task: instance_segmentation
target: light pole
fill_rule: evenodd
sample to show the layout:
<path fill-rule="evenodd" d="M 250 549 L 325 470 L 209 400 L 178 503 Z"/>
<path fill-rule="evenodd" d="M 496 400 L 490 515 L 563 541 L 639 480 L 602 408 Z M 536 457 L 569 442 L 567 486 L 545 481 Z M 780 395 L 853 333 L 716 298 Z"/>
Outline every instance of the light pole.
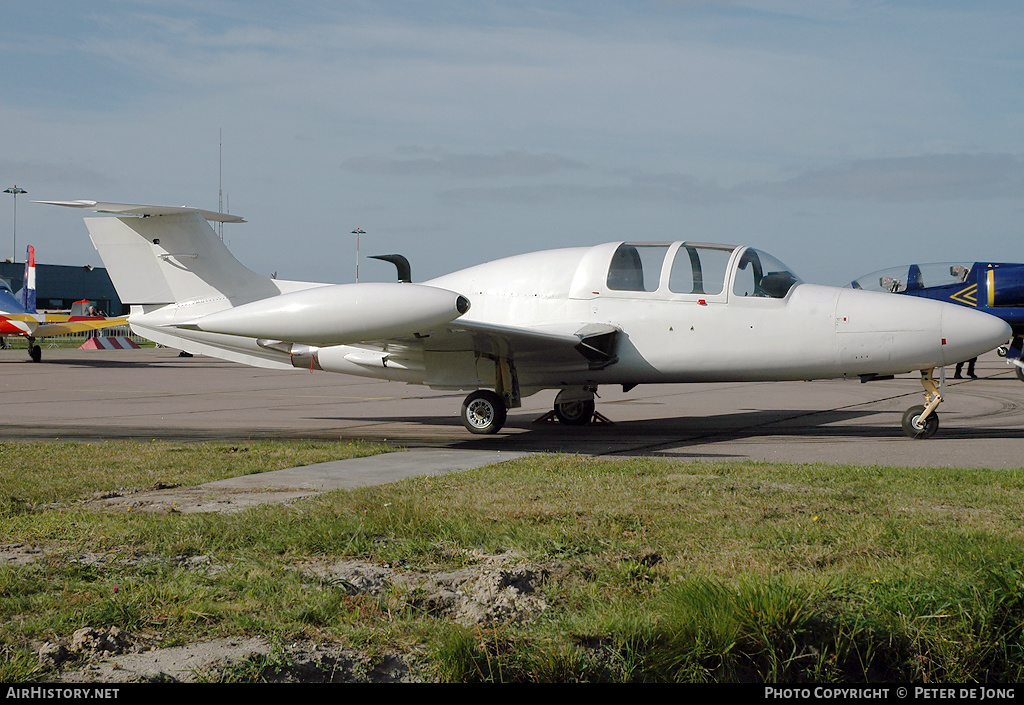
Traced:
<path fill-rule="evenodd" d="M 356 235 L 356 273 L 355 280 L 357 284 L 359 281 L 359 249 L 360 235 L 365 233 L 365 231 L 358 227 L 351 233 Z"/>
<path fill-rule="evenodd" d="M 17 220 L 16 211 L 16 203 L 17 195 L 27 193 L 27 191 L 18 187 L 16 185 L 11 188 L 6 189 L 4 193 L 12 194 L 14 198 L 14 215 L 13 238 L 13 257 L 12 262 L 16 262 L 17 258 L 16 253 L 17 249 L 16 242 L 16 224 Z"/>

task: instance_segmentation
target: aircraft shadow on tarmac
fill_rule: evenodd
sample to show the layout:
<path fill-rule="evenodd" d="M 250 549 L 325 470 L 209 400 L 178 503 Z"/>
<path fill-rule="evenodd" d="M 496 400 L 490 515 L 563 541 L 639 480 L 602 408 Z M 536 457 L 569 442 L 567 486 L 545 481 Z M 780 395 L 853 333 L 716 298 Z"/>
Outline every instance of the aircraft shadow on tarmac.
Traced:
<path fill-rule="evenodd" d="M 775 436 L 812 440 L 843 439 L 905 439 L 897 424 L 890 423 L 888 416 L 899 418 L 900 412 L 881 412 L 877 410 L 809 410 L 791 409 L 783 411 L 756 410 L 709 416 L 692 416 L 593 423 L 585 426 L 567 426 L 522 413 L 510 415 L 504 431 L 495 435 L 456 435 L 430 439 L 431 443 L 456 448 L 545 452 L 587 452 L 598 447 L 645 449 L 690 445 L 716 441 Z M 953 418 L 943 428 L 943 437 L 953 439 L 1024 438 L 1024 428 L 958 426 Z M 374 420 L 384 423 L 461 428 L 461 424 L 451 416 L 382 417 Z M 882 416 L 884 420 L 875 424 L 857 422 L 862 419 Z M 364 417 L 350 417 L 346 421 L 368 420 Z"/>
<path fill-rule="evenodd" d="M 8 357 L 0 358 L 0 364 L 20 364 L 46 366 L 60 366 L 97 369 L 146 369 L 150 368 L 163 369 L 170 367 L 185 367 L 189 365 L 187 358 L 181 358 L 181 363 L 177 362 L 179 358 L 167 359 L 143 360 L 111 359 L 101 357 L 91 358 L 75 358 L 59 357 L 59 351 L 44 350 L 44 358 L 41 362 L 36 363 L 26 357 Z"/>
<path fill-rule="evenodd" d="M 327 424 L 314 427 L 265 425 L 257 429 L 242 424 L 218 428 L 176 427 L 170 423 L 157 426 L 122 426 L 102 429 L 92 424 L 7 423 L 0 430 L 0 438 L 100 438 L 107 439 L 154 438 L 216 441 L 253 439 L 284 440 L 360 440 L 396 443 L 400 445 L 460 449 L 599 454 L 651 454 L 668 457 L 719 457 L 701 446 L 721 442 L 763 438 L 779 443 L 807 441 L 821 442 L 889 439 L 909 443 L 919 443 L 903 436 L 888 417 L 898 417 L 898 411 L 857 410 L 789 410 L 781 411 L 741 411 L 729 414 L 632 420 L 577 426 L 542 421 L 543 416 L 524 413 L 511 415 L 503 432 L 493 435 L 470 435 L 452 415 L 396 417 L 340 416 L 309 416 L 308 421 L 351 422 L 355 425 L 339 428 Z M 951 418 L 943 428 L 943 438 L 955 440 L 993 440 L 1024 439 L 1024 429 L 1016 426 L 981 426 L 987 416 L 968 420 Z"/>

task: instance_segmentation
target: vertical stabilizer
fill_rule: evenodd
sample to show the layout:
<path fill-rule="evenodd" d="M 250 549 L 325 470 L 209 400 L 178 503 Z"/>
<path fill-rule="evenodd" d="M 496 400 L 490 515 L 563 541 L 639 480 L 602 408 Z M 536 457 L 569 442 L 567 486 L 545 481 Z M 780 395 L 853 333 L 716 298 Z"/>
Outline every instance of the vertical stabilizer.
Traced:
<path fill-rule="evenodd" d="M 27 251 L 25 271 L 23 287 L 20 293 L 20 302 L 26 313 L 36 313 L 36 268 L 34 246 L 28 245 Z"/>
<path fill-rule="evenodd" d="M 190 301 L 224 299 L 235 305 L 279 293 L 278 289 L 270 279 L 252 272 L 235 259 L 215 233 L 201 212 L 192 212 L 140 217 L 115 217 L 87 218 L 86 223 L 93 243 L 100 255 L 122 302 L 127 305 L 160 305 Z"/>

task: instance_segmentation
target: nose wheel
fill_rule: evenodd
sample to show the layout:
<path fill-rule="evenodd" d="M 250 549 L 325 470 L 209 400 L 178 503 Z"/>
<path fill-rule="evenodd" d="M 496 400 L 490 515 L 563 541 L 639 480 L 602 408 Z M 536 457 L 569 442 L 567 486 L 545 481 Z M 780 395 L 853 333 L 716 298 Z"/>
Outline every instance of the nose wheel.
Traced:
<path fill-rule="evenodd" d="M 904 433 L 909 437 L 915 439 L 926 439 L 932 437 L 938 429 L 939 423 L 936 408 L 943 400 L 938 386 L 933 379 L 934 368 L 921 371 L 921 383 L 925 390 L 925 405 L 918 405 L 910 408 L 903 414 L 902 425 Z"/>
<path fill-rule="evenodd" d="M 917 405 L 909 409 L 904 413 L 902 421 L 902 427 L 907 436 L 914 439 L 927 439 L 934 435 L 938 429 L 939 425 L 939 420 L 937 414 L 933 410 L 928 416 L 924 417 L 925 406 L 921 405 Z"/>

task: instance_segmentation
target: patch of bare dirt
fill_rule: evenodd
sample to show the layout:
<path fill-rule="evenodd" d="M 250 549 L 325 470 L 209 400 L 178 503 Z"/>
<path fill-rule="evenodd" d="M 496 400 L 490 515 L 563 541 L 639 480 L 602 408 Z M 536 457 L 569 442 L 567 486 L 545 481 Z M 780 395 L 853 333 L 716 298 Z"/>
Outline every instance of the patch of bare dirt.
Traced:
<path fill-rule="evenodd" d="M 146 488 L 119 489 L 95 494 L 81 501 L 78 506 L 88 509 L 122 512 L 141 512 L 162 514 L 233 513 L 264 504 L 287 504 L 303 498 L 320 494 L 316 489 L 293 488 L 289 489 L 235 487 L 228 484 L 212 483 L 194 486 L 169 485 L 160 483 Z"/>
<path fill-rule="evenodd" d="M 329 585 L 340 585 L 352 594 L 368 594 L 390 598 L 437 618 L 447 619 L 466 625 L 489 625 L 527 620 L 545 610 L 548 606 L 540 591 L 541 585 L 564 570 L 558 564 L 538 565 L 512 553 L 496 555 L 472 552 L 465 567 L 451 571 L 420 571 L 404 570 L 361 561 L 343 559 L 335 561 L 306 561 L 298 567 L 305 573 L 318 577 Z"/>
<path fill-rule="evenodd" d="M 81 683 L 200 682 L 265 680 L 275 682 L 421 682 L 407 658 L 394 654 L 371 657 L 340 646 L 303 641 L 276 648 L 262 638 L 227 638 L 165 648 L 151 646 L 151 640 L 136 638 L 114 627 L 103 630 L 86 627 L 75 632 L 68 647 L 49 642 L 40 648 L 40 660 L 58 669 L 52 681 Z"/>
<path fill-rule="evenodd" d="M 66 641 L 52 641 L 39 645 L 40 663 L 52 671 L 55 682 L 184 682 L 238 680 L 260 680 L 288 682 L 420 682 L 422 678 L 415 653 L 370 656 L 335 644 L 303 641 L 281 646 L 258 637 L 228 638 L 164 647 L 159 636 L 130 634 L 116 627 L 101 629 L 86 627 L 77 631 Z M 375 596 L 400 609 L 411 609 L 429 616 L 468 625 L 492 625 L 529 620 L 549 607 L 540 589 L 547 581 L 562 576 L 565 570 L 560 564 L 539 565 L 513 553 L 497 555 L 473 552 L 465 557 L 466 566 L 455 570 L 416 571 L 356 560 L 309 560 L 297 565 L 297 569 L 325 589 L 343 589 L 349 593 Z M 47 555 L 40 548 L 25 544 L 0 544 L 0 562 L 24 565 Z M 204 557 L 172 558 L 185 570 L 217 571 L 221 568 Z M 103 565 L 112 558 L 91 554 L 64 559 Z M 133 563 L 160 560 L 151 556 L 124 559 Z"/>
<path fill-rule="evenodd" d="M 365 655 L 336 644 L 298 642 L 284 646 L 273 645 L 261 638 L 227 638 L 182 645 L 162 646 L 159 637 L 131 635 L 115 627 L 100 629 L 85 626 L 65 642 L 54 641 L 39 645 L 40 663 L 52 670 L 56 682 L 178 682 L 236 680 L 260 680 L 322 682 L 412 682 L 421 680 L 414 654 Z M 465 566 L 455 570 L 417 571 L 353 560 L 305 561 L 296 568 L 325 588 L 340 587 L 352 594 L 368 594 L 436 618 L 468 625 L 491 625 L 529 620 L 548 608 L 540 587 L 564 570 L 557 564 L 537 565 L 515 554 L 494 555 L 474 553 L 465 556 Z M 81 504 L 94 509 L 169 513 L 231 512 L 257 504 L 292 501 L 310 492 L 242 491 L 207 485 L 189 488 L 162 485 L 138 490 L 121 490 L 92 496 Z M 99 554 L 60 557 L 89 564 L 104 564 L 112 560 L 138 562 L 176 560 L 183 569 L 217 572 L 221 568 L 202 556 L 173 558 L 146 556 L 126 558 Z M 18 543 L 0 544 L 0 564 L 23 565 L 48 558 L 44 547 Z"/>

